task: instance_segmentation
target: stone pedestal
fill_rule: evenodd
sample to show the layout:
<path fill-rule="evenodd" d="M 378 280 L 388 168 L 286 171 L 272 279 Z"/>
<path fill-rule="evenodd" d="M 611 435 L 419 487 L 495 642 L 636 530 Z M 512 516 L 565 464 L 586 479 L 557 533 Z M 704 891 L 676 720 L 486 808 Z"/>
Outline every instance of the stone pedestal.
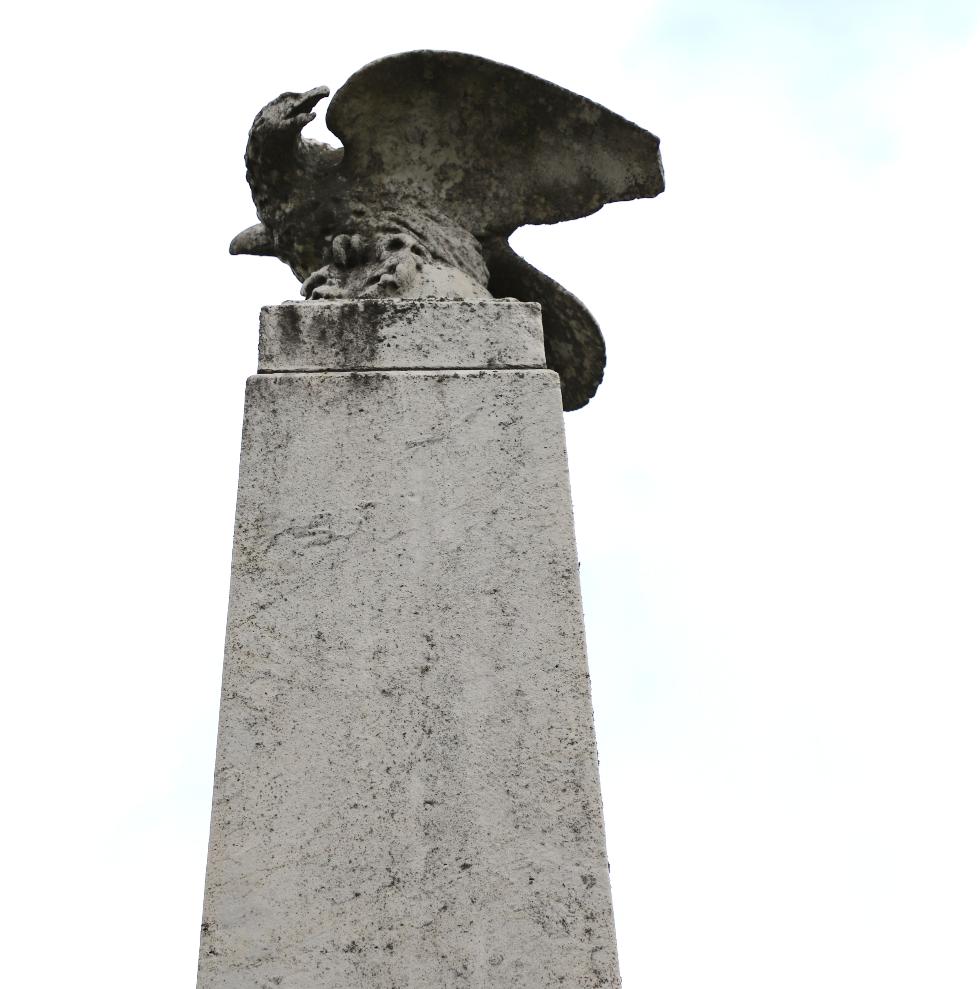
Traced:
<path fill-rule="evenodd" d="M 262 313 L 259 375 L 248 379 L 198 987 L 313 989 L 563 989 L 619 986 L 558 379 L 545 365 L 537 305 L 490 300 L 478 302 L 317 302 L 270 307 Z"/>

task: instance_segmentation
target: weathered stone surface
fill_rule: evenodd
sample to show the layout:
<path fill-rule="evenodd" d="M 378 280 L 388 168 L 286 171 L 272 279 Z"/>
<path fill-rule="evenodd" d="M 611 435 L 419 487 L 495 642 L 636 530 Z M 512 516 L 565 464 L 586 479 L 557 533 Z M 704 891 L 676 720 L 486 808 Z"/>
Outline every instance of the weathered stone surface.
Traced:
<path fill-rule="evenodd" d="M 292 989 L 530 989 L 619 986 L 558 382 L 549 369 L 260 374 L 248 381 L 198 989 L 288 987 Z"/>
<path fill-rule="evenodd" d="M 259 372 L 331 370 L 526 368 L 545 367 L 540 310 L 538 304 L 494 300 L 461 302 L 393 300 L 295 302 L 263 307 L 260 317 Z"/>
<path fill-rule="evenodd" d="M 658 195 L 665 188 L 658 138 L 599 105 L 527 73 L 478 57 L 455 52 L 416 51 L 381 59 L 356 72 L 331 100 L 326 124 L 343 142 L 343 149 L 301 138 L 302 128 L 314 119 L 313 108 L 330 93 L 326 87 L 278 96 L 257 114 L 246 148 L 247 175 L 260 222 L 233 238 L 231 252 L 277 256 L 302 280 L 305 298 L 446 298 L 512 297 L 542 304 L 548 366 L 560 374 L 564 409 L 586 405 L 601 381 L 606 352 L 597 324 L 577 298 L 514 253 L 507 240 L 519 225 L 557 222 L 591 214 L 607 203 Z M 618 263 L 614 251 L 596 251 L 597 263 Z"/>

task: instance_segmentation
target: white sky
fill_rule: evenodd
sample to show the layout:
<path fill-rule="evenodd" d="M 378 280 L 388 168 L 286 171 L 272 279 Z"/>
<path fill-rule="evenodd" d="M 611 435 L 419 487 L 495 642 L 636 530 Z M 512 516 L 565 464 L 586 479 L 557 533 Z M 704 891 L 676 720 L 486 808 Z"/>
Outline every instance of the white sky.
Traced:
<path fill-rule="evenodd" d="M 567 419 L 612 875 L 625 989 L 980 986 L 980 726 L 980 538 L 977 97 L 980 92 L 979 12 L 975 3 L 605 2 L 580 13 L 524 3 L 462 4 L 36 4 L 5 15 L 0 63 L 6 96 L 3 167 L 6 374 L 0 396 L 5 442 L 6 773 L 5 982 L 15 987 L 191 988 L 195 977 L 244 379 L 254 368 L 258 306 L 298 295 L 289 270 L 270 259 L 228 258 L 227 240 L 255 219 L 240 158 L 253 113 L 279 91 L 339 84 L 369 59 L 419 46 L 469 51 L 522 67 L 601 102 L 662 136 L 668 192 L 653 202 L 616 205 L 575 224 L 521 231 L 516 247 L 582 298 L 604 327 L 611 359 L 595 402 Z"/>

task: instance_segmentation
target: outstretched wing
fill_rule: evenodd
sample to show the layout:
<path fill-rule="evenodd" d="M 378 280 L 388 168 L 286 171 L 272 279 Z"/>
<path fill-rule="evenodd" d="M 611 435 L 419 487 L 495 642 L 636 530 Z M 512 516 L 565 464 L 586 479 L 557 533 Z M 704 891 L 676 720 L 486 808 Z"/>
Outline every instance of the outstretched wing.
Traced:
<path fill-rule="evenodd" d="M 572 294 L 517 255 L 503 238 L 493 238 L 483 244 L 490 277 L 488 288 L 496 298 L 511 297 L 524 301 L 535 301 L 541 303 L 546 363 L 560 375 L 563 407 L 566 412 L 583 407 L 592 398 L 602 380 L 605 363 L 605 346 L 599 327 L 585 306 Z"/>
<path fill-rule="evenodd" d="M 591 214 L 608 202 L 656 196 L 664 187 L 658 138 L 597 104 L 525 72 L 475 56 L 452 52 L 418 51 L 383 58 L 358 71 L 337 91 L 326 112 L 327 127 L 345 144 L 341 168 L 350 180 L 363 185 L 377 176 L 386 190 L 436 207 L 477 236 L 507 235 L 522 224 L 558 222 Z"/>

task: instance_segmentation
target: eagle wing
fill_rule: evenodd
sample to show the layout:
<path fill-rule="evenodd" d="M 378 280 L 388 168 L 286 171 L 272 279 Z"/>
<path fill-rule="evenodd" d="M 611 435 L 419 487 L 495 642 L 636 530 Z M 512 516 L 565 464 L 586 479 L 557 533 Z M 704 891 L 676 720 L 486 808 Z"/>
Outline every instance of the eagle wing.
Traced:
<path fill-rule="evenodd" d="M 494 296 L 537 302 L 541 305 L 545 352 L 547 366 L 558 372 L 561 382 L 562 403 L 565 412 L 582 408 L 594 395 L 603 377 L 606 358 L 604 340 L 596 322 L 586 307 L 571 293 L 516 254 L 504 238 L 494 238 L 483 243 L 490 275 L 489 288 Z"/>
<path fill-rule="evenodd" d="M 523 224 L 552 223 L 588 215 L 609 202 L 656 196 L 664 187 L 658 138 L 596 103 L 522 71 L 472 55 L 435 51 L 414 51 L 377 60 L 354 74 L 335 94 L 326 113 L 326 125 L 345 145 L 341 169 L 353 184 L 371 184 L 374 178 L 386 193 L 437 209 L 479 238 L 508 235 Z"/>

